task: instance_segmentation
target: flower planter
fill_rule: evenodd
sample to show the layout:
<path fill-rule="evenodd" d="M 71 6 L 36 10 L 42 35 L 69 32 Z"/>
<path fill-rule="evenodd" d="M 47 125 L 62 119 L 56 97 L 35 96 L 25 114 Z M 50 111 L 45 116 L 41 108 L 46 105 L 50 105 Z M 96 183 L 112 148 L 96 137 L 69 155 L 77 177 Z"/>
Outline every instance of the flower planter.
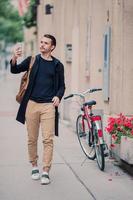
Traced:
<path fill-rule="evenodd" d="M 108 124 L 106 128 L 104 129 L 111 135 L 112 139 L 112 144 L 120 144 L 116 146 L 113 151 L 116 157 L 118 155 L 119 158 L 127 163 L 131 165 L 133 165 L 133 117 L 129 117 L 124 115 L 121 113 L 116 117 L 110 117 L 108 120 Z"/>
<path fill-rule="evenodd" d="M 115 159 L 116 161 L 120 162 L 120 144 L 115 144 L 114 147 L 111 148 L 112 155 Z"/>
<path fill-rule="evenodd" d="M 133 138 L 127 137 L 126 136 L 122 136 L 121 138 L 120 151 L 120 158 L 125 161 L 129 164 L 133 164 Z"/>

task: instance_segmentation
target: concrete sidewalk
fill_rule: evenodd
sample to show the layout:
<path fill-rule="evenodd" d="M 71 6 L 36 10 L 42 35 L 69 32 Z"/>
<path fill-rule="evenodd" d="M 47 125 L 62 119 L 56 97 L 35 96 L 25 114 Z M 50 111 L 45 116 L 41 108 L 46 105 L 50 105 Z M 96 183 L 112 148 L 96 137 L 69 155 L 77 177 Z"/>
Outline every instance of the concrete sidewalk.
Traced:
<path fill-rule="evenodd" d="M 1 101 L 0 102 L 0 150 L 1 154 L 0 169 L 0 200 L 32 200 L 36 199 L 40 200 L 45 199 L 80 199 L 83 195 L 85 200 L 89 199 L 93 199 L 93 195 L 89 194 L 84 185 L 81 183 L 73 172 L 68 162 L 70 160 L 74 163 L 80 163 L 79 158 L 83 156 L 81 151 L 78 157 L 74 156 L 75 147 L 75 141 L 73 141 L 73 136 L 71 139 L 72 132 L 67 134 L 68 130 L 64 127 L 60 125 L 60 133 L 62 132 L 64 134 L 60 134 L 60 138 L 55 138 L 55 147 L 53 164 L 50 175 L 51 179 L 51 184 L 47 186 L 42 186 L 39 181 L 32 181 L 30 175 L 31 171 L 31 167 L 28 162 L 27 151 L 27 134 L 25 126 L 21 125 L 20 123 L 16 122 L 15 118 L 18 107 L 17 103 L 15 101 L 15 95 L 18 87 L 19 79 L 17 79 L 12 76 L 7 75 L 3 81 L 0 86 L 2 90 L 0 97 Z M 40 133 L 39 148 L 39 153 L 40 157 L 39 162 L 40 172 L 41 170 L 41 158 L 42 152 L 41 135 Z M 63 157 L 66 155 L 67 153 L 67 157 Z"/>
<path fill-rule="evenodd" d="M 114 165 L 114 161 L 107 159 L 106 164 L 105 172 L 102 172 L 98 169 L 96 161 L 91 161 L 86 159 L 80 148 L 76 135 L 71 128 L 63 122 L 60 123 L 60 136 L 55 138 L 55 144 L 53 164 L 50 174 L 51 180 L 51 184 L 46 186 L 42 186 L 39 181 L 33 181 L 30 176 L 31 168 L 30 164 L 28 163 L 27 148 L 27 135 L 25 126 L 15 121 L 15 117 L 18 107 L 17 103 L 14 101 L 19 79 L 14 77 L 14 75 L 7 75 L 6 79 L 0 83 L 1 92 L 0 95 L 0 150 L 1 154 L 0 165 L 0 200 L 41 200 L 45 199 L 50 200 L 91 200 L 95 199 L 100 200 L 122 200 L 126 199 L 131 200 L 133 199 L 133 192 L 132 187 L 133 181 L 132 177 L 126 174 L 116 166 Z M 40 133 L 39 148 L 39 156 L 40 154 L 39 162 L 40 172 L 42 165 L 41 158 L 42 152 L 41 135 Z"/>

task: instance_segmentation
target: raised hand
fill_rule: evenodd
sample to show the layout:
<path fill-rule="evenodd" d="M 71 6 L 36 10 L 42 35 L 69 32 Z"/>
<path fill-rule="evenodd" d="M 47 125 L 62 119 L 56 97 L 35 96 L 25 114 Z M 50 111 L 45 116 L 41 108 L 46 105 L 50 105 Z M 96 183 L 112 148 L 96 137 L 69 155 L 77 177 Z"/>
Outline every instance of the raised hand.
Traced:
<path fill-rule="evenodd" d="M 13 48 L 13 53 L 12 62 L 13 64 L 16 63 L 17 59 L 22 56 L 22 44 L 21 43 L 17 43 Z"/>

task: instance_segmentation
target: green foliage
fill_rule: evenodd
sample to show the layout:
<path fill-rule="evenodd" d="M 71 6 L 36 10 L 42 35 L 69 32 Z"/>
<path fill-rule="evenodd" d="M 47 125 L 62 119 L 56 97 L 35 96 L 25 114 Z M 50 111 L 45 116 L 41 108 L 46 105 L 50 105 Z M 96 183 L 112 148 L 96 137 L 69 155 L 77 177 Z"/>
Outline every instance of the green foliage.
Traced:
<path fill-rule="evenodd" d="M 0 0 L 0 40 L 4 40 L 7 44 L 9 42 L 13 43 L 18 41 L 22 41 L 23 39 L 23 30 L 22 19 L 19 17 L 18 12 L 11 3 L 10 0 Z"/>
<path fill-rule="evenodd" d="M 36 22 L 37 12 L 37 8 L 36 1 L 35 0 L 31 0 L 30 3 L 28 10 L 26 13 L 23 18 L 24 24 L 27 28 L 29 28 L 33 26 L 36 26 Z"/>

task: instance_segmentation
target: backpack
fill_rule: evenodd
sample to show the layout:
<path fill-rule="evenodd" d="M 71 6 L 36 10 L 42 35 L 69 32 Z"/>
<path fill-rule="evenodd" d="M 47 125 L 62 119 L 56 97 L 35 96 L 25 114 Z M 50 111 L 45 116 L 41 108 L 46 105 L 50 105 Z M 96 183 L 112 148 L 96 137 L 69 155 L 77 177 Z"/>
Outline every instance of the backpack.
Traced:
<path fill-rule="evenodd" d="M 16 101 L 19 103 L 21 103 L 22 100 L 26 91 L 29 81 L 29 78 L 31 70 L 35 60 L 35 57 L 32 56 L 30 62 L 29 68 L 28 71 L 26 71 L 23 75 L 21 79 L 19 90 L 16 96 Z"/>

